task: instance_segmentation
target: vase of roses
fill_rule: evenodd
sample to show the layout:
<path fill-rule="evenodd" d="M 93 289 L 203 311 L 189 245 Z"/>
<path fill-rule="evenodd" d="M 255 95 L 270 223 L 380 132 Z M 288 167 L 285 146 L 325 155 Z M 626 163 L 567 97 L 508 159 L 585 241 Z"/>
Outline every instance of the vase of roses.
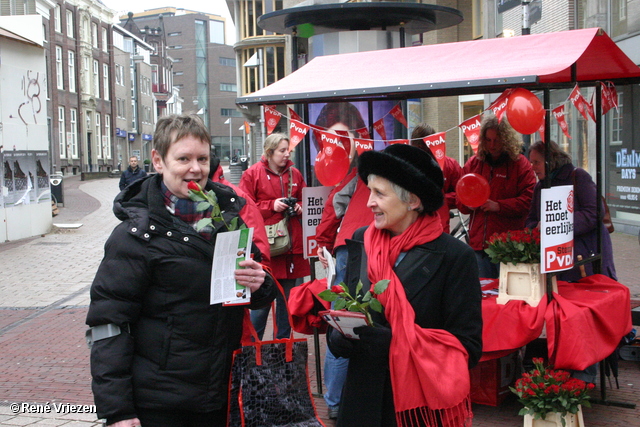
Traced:
<path fill-rule="evenodd" d="M 538 228 L 530 229 L 516 230 L 493 234 L 488 241 L 488 246 L 485 250 L 493 263 L 500 263 L 499 294 L 497 300 L 497 304 L 505 304 L 511 300 L 522 300 L 536 307 L 546 291 L 546 275 L 541 273 L 540 256 L 540 233 Z M 557 293 L 557 284 L 554 276 L 553 281 L 554 289 Z"/>
<path fill-rule="evenodd" d="M 533 357 L 534 369 L 524 374 L 516 382 L 514 387 L 510 387 L 511 391 L 517 395 L 524 407 L 518 414 L 524 416 L 524 427 L 585 427 L 582 413 L 582 407 L 591 407 L 588 392 L 594 388 L 594 384 L 586 383 L 570 376 L 569 372 L 562 370 L 557 370 L 545 365 L 543 359 Z"/>

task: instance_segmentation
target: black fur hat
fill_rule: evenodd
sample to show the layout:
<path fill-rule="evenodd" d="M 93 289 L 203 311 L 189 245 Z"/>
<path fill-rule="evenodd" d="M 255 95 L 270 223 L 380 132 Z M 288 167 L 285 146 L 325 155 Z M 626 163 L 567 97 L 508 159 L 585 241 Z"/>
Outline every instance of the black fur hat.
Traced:
<path fill-rule="evenodd" d="M 421 201 L 425 212 L 435 212 L 442 206 L 444 199 L 442 190 L 444 182 L 442 170 L 434 159 L 427 153 L 419 148 L 403 144 L 393 144 L 380 151 L 367 151 L 359 156 L 358 167 L 358 172 L 362 180 L 367 183 L 369 174 L 373 174 L 387 179 L 395 184 L 416 195 Z"/>

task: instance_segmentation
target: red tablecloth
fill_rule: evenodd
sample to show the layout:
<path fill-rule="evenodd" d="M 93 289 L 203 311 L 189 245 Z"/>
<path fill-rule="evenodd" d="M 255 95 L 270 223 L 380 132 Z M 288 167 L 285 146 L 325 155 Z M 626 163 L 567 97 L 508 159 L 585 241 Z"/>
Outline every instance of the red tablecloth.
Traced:
<path fill-rule="evenodd" d="M 603 275 L 594 275 L 581 279 L 578 283 L 558 282 L 558 294 L 554 293 L 553 301 L 549 305 L 545 295 L 537 307 L 532 307 L 525 302 L 513 300 L 504 305 L 497 305 L 495 296 L 484 297 L 482 302 L 483 318 L 483 356 L 481 360 L 488 360 L 502 356 L 511 352 L 539 337 L 546 321 L 548 350 L 550 357 L 555 357 L 555 368 L 581 370 L 604 359 L 612 353 L 620 341 L 632 329 L 630 310 L 630 293 L 627 287 Z"/>

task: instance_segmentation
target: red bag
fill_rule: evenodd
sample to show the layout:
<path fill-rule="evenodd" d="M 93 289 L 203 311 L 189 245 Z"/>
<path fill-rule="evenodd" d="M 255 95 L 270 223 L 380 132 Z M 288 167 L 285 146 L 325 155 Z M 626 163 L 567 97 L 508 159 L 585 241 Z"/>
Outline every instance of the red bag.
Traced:
<path fill-rule="evenodd" d="M 316 314 L 320 311 L 330 309 L 330 302 L 322 300 L 317 296 L 322 291 L 327 289 L 327 279 L 323 278 L 304 283 L 291 289 L 288 301 L 288 306 L 292 320 L 291 326 L 294 331 L 303 334 L 312 335 L 314 332 L 314 328 L 317 328 L 319 333 L 325 333 L 328 325 L 320 315 Z"/>

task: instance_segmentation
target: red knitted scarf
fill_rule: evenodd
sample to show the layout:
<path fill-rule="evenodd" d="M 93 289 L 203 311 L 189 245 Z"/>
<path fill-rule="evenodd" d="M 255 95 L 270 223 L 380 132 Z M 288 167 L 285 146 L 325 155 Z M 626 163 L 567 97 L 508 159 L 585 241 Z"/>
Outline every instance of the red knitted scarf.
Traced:
<path fill-rule="evenodd" d="M 372 285 L 383 279 L 390 279 L 390 285 L 378 298 L 385 308 L 384 314 L 390 324 L 392 331 L 389 360 L 396 416 L 398 426 L 471 426 L 472 415 L 469 395 L 470 387 L 467 352 L 458 339 L 450 333 L 441 329 L 425 329 L 415 324 L 415 312 L 407 299 L 403 286 L 393 270 L 394 264 L 401 252 L 406 252 L 415 246 L 432 241 L 442 234 L 442 225 L 437 215 L 420 217 L 401 234 L 393 237 L 387 230 L 376 229 L 374 225 L 369 226 L 364 237 L 365 250 L 368 257 L 368 276 Z"/>

